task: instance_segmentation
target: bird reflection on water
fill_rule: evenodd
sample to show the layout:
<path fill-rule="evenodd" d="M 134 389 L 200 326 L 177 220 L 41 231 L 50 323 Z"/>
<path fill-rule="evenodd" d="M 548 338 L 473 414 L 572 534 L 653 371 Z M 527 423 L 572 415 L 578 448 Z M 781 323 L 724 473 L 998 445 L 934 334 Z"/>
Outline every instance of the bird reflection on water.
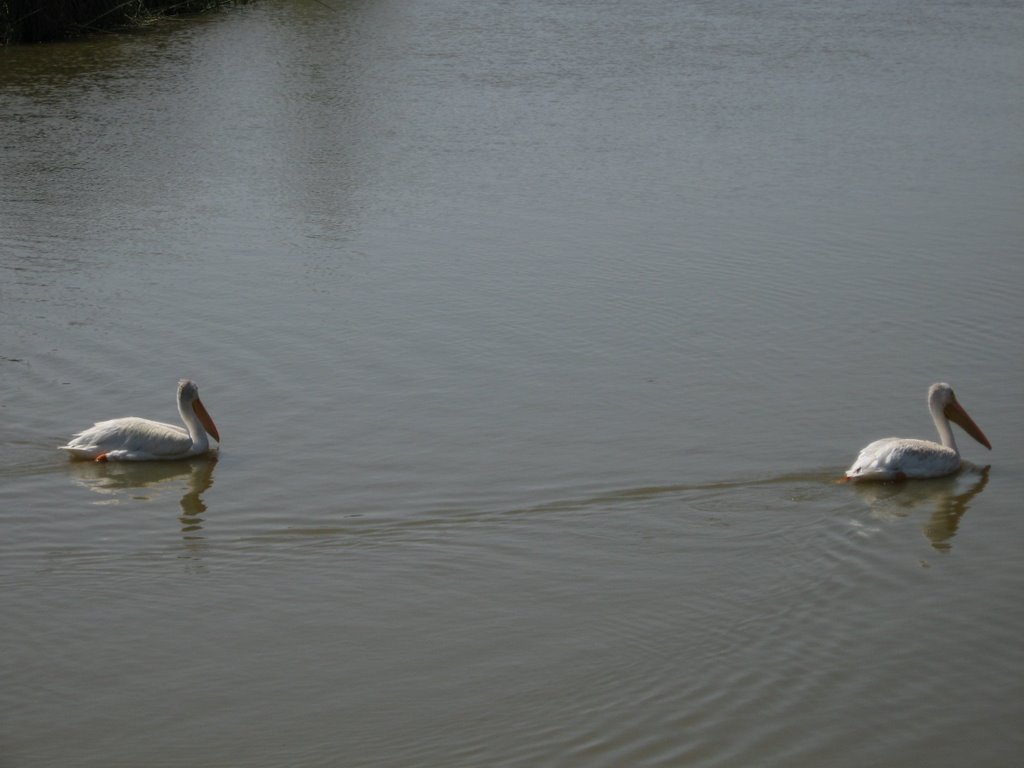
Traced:
<path fill-rule="evenodd" d="M 919 508 L 930 508 L 932 513 L 923 531 L 934 549 L 940 552 L 950 551 L 962 517 L 968 510 L 972 501 L 987 486 L 990 466 L 980 467 L 969 467 L 957 475 L 935 479 L 910 482 L 870 483 L 853 485 L 854 490 L 870 508 L 872 516 L 882 520 L 906 517 Z"/>
<path fill-rule="evenodd" d="M 181 531 L 186 537 L 195 536 L 202 530 L 203 516 L 207 508 L 202 496 L 213 484 L 213 471 L 218 459 L 215 454 L 182 461 L 123 463 L 76 462 L 68 465 L 76 483 L 106 497 L 100 504 L 119 504 L 126 500 L 137 502 L 154 500 L 184 483 L 185 492 L 179 499 Z"/>

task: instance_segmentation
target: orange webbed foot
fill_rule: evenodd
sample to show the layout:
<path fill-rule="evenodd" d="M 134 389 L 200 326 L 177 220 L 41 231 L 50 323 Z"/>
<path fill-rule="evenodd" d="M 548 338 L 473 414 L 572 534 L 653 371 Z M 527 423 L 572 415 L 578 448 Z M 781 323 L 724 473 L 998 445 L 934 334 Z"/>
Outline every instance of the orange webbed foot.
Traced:
<path fill-rule="evenodd" d="M 108 453 L 104 452 L 95 457 L 94 461 L 99 462 L 106 462 L 108 461 L 107 454 Z"/>

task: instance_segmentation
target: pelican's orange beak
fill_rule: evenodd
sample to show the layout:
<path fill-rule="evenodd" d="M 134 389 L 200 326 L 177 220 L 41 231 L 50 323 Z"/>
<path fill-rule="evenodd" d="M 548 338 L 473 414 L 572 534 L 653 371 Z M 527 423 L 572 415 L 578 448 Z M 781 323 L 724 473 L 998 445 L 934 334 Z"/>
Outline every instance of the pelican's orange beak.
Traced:
<path fill-rule="evenodd" d="M 201 423 L 209 434 L 219 443 L 220 439 L 219 433 L 216 426 L 201 401 L 198 397 L 193 403 L 193 409 Z"/>
<path fill-rule="evenodd" d="M 987 448 L 991 450 L 991 444 L 985 435 L 955 398 L 945 407 L 944 412 L 947 418 L 960 426 L 973 438 Z"/>

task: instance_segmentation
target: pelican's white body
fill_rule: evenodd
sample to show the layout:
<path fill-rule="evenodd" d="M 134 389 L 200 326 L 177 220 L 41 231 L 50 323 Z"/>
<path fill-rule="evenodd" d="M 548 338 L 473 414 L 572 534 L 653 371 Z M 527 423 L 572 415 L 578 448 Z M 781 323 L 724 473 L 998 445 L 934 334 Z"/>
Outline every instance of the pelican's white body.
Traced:
<path fill-rule="evenodd" d="M 100 460 L 124 461 L 173 460 L 199 455 L 209 450 L 210 444 L 207 429 L 218 441 L 220 435 L 199 399 L 196 385 L 188 380 L 181 380 L 178 390 L 178 410 L 185 427 L 134 417 L 128 417 L 99 422 L 77 434 L 65 445 L 59 447 L 76 458 Z"/>
<path fill-rule="evenodd" d="M 961 460 L 958 451 L 931 441 L 890 437 L 875 441 L 864 448 L 846 474 L 847 478 L 853 480 L 882 480 L 939 477 L 954 473 L 960 468 Z"/>
<path fill-rule="evenodd" d="M 930 386 L 928 397 L 928 406 L 942 443 L 924 440 L 891 437 L 874 441 L 863 449 L 845 475 L 846 480 L 854 481 L 871 480 L 895 480 L 942 477 L 957 472 L 961 465 L 961 459 L 949 421 L 950 418 L 961 426 L 976 440 L 987 447 L 992 448 L 986 437 L 958 403 L 951 387 L 943 382 Z"/>

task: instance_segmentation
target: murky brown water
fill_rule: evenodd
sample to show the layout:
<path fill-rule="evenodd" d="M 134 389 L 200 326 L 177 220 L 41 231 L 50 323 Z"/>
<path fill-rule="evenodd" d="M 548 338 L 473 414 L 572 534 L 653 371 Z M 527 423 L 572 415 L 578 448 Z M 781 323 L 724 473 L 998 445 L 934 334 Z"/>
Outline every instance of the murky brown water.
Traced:
<path fill-rule="evenodd" d="M 1024 242 L 1024 14 L 1019 3 L 631 2 L 330 2 L 259 3 L 218 15 L 75 43 L 0 51 L 0 766 L 720 766 L 1011 765 L 1024 750 L 1022 563 Z M 965 457 L 992 470 L 914 486 L 856 489 L 831 483 L 869 440 L 891 434 L 932 437 L 924 391 L 947 379 L 995 446 L 991 453 L 962 437 Z M 194 377 L 225 441 L 217 458 L 148 466 L 71 463 L 54 447 L 94 420 L 131 414 L 171 420 L 178 377 Z"/>

